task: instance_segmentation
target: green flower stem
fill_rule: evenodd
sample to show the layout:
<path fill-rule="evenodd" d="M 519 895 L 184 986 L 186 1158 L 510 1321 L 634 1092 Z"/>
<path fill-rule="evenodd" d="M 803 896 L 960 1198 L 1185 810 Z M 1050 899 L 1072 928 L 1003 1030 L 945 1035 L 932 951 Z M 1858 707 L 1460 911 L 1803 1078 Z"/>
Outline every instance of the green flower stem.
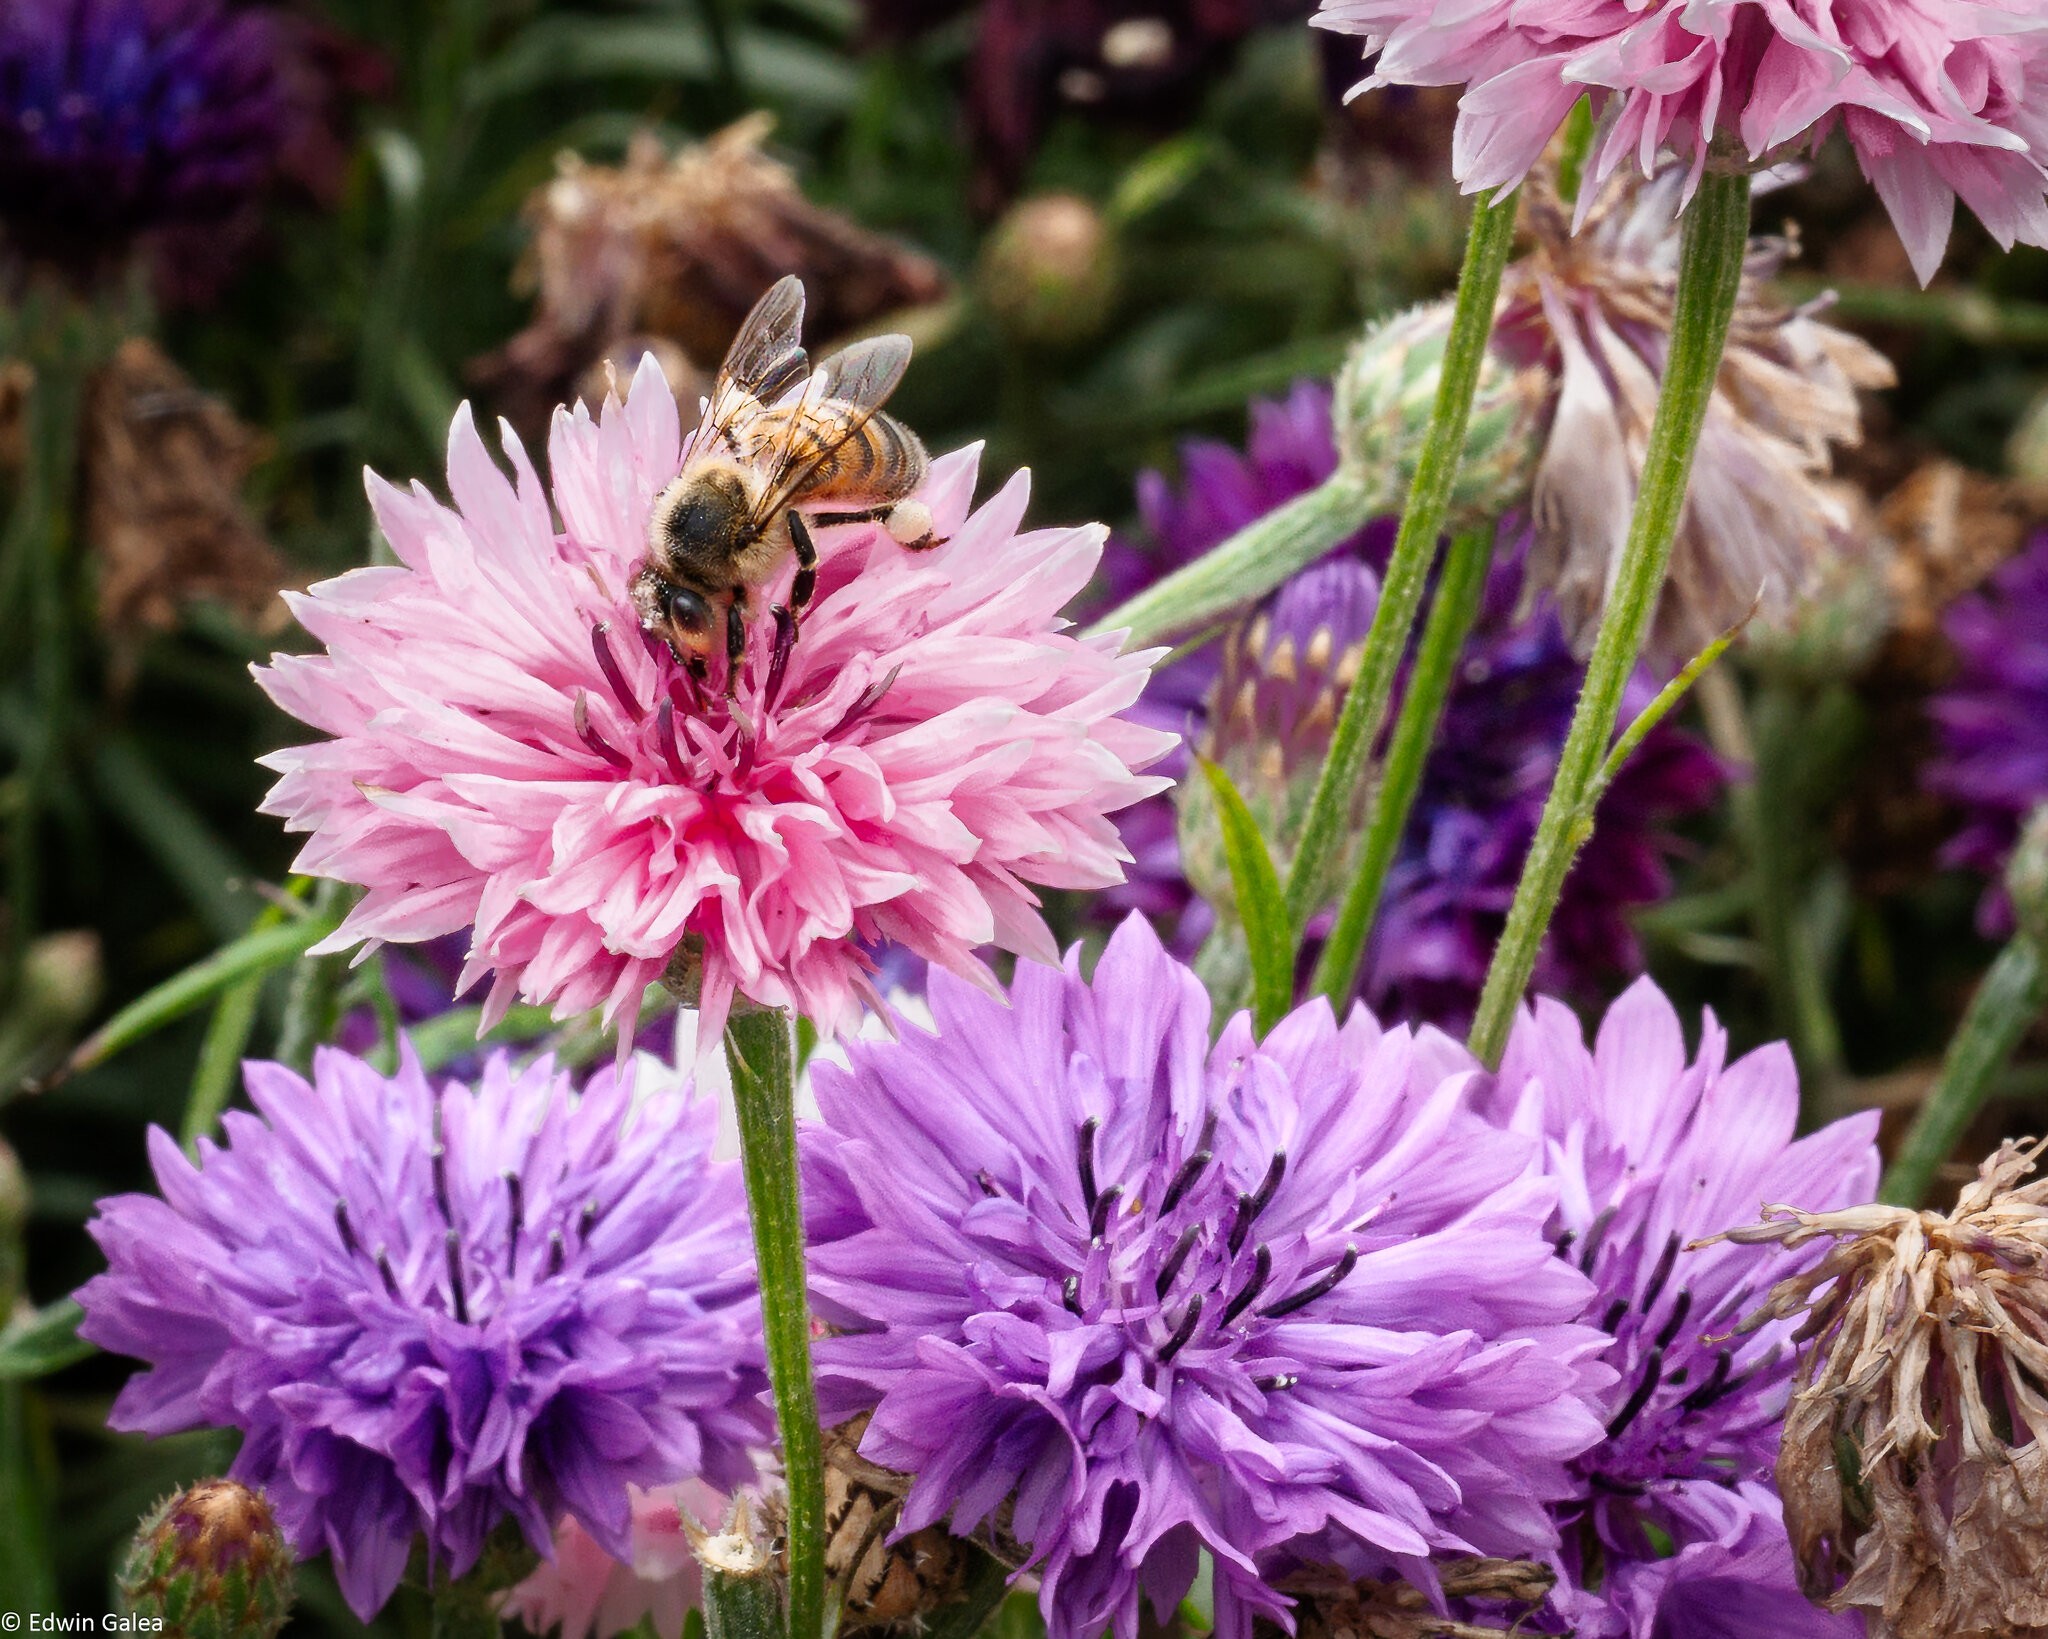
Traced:
<path fill-rule="evenodd" d="M 764 1328 L 788 1494 L 788 1632 L 791 1639 L 821 1639 L 824 1613 L 824 1493 L 822 1443 L 813 1382 L 794 1108 L 795 1059 L 791 1021 L 779 1011 L 736 1011 L 727 1027 L 725 1043 L 738 1116 L 743 1168 L 756 1249 Z"/>
<path fill-rule="evenodd" d="M 1747 251 L 1750 187 L 1747 175 L 1708 173 L 1685 214 L 1670 348 L 1622 562 L 1604 613 L 1573 720 L 1541 821 L 1481 997 L 1470 1039 L 1471 1050 L 1489 1066 L 1497 1065 L 1571 864 L 1592 829 L 1585 801 L 1602 767 L 1622 699 L 1654 614 L 1683 507 L 1693 456 L 1716 379 Z"/>
<path fill-rule="evenodd" d="M 1989 968 L 1949 1046 L 1937 1079 L 1909 1130 L 1898 1155 L 1884 1175 L 1878 1197 L 1884 1203 L 1908 1207 L 1921 1206 L 1938 1167 L 1954 1152 L 2024 1035 L 2048 1005 L 2048 969 L 2039 946 L 2024 931 L 2012 939 Z"/>
<path fill-rule="evenodd" d="M 1298 929 L 1323 902 L 1372 750 L 1384 724 L 1399 662 L 1407 645 L 1448 513 L 1502 277 L 1512 247 L 1516 206 L 1513 200 L 1475 202 L 1437 393 L 1355 681 L 1348 693 L 1306 816 L 1287 885 L 1288 907 Z"/>
<path fill-rule="evenodd" d="M 331 1041 L 340 1020 L 340 998 L 351 956 L 345 952 L 302 959 L 292 971 L 276 1052 L 277 1060 L 304 1076 L 310 1074 L 315 1049 Z M 355 890 L 336 880 L 322 880 L 313 892 L 313 920 L 339 924 L 356 898 Z"/>
<path fill-rule="evenodd" d="M 1316 966 L 1311 987 L 1341 1011 L 1353 991 L 1387 876 L 1398 850 L 1464 646 L 1480 608 L 1495 532 L 1482 528 L 1457 536 L 1447 555 L 1369 815 L 1361 861 Z"/>
<path fill-rule="evenodd" d="M 1196 560 L 1117 607 L 1090 627 L 1088 636 L 1127 630 L 1126 648 L 1139 647 L 1198 629 L 1266 594 L 1361 528 L 1389 499 L 1382 484 L 1372 477 L 1341 469 L 1322 484 L 1258 519 Z"/>

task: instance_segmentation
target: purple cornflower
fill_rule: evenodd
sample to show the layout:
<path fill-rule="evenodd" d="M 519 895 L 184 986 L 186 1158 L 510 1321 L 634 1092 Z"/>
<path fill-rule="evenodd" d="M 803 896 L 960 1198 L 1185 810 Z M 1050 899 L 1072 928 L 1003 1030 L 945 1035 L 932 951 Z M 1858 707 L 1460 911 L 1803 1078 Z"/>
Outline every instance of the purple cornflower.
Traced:
<path fill-rule="evenodd" d="M 261 8 L 232 8 L 216 0 L 11 0 L 0 12 L 0 218 L 7 236 L 26 252 L 90 274 L 119 258 L 138 235 L 156 229 L 221 224 L 269 182 L 288 120 L 276 62 L 279 44 L 273 19 Z"/>
<path fill-rule="evenodd" d="M 1325 1002 L 1302 1007 L 1257 1043 L 1243 1014 L 1209 1047 L 1210 1002 L 1135 915 L 1114 934 L 1092 977 L 1021 966 L 1008 1005 L 936 970 L 929 990 L 936 1030 L 850 1046 L 851 1068 L 816 1071 L 822 1122 L 805 1139 L 813 1278 L 822 1316 L 843 1330 L 819 1344 L 820 1392 L 828 1418 L 872 1410 L 862 1453 L 914 1477 L 900 1525 L 910 1531 L 943 1519 L 964 1535 L 1015 1499 L 1001 1527 L 1029 1550 L 1051 1639 L 1136 1634 L 1142 1595 L 1164 1621 L 1188 1589 L 1202 1548 L 1214 1556 L 1217 1634 L 1246 1639 L 1255 1614 L 1282 1618 L 1289 1602 L 1261 1580 L 1262 1560 L 1340 1557 L 1423 1577 L 1432 1550 L 1532 1554 L 1556 1541 L 1544 1504 L 1574 1490 L 1566 1464 L 1600 1434 L 1588 1400 L 1607 1398 L 1612 1374 L 1589 1360 L 1607 1340 L 1574 1320 L 1589 1302 L 1587 1281 L 1543 1237 L 1556 1186 L 1534 1173 L 1529 1140 L 1484 1123 L 1467 1106 L 1471 1060 L 1435 1032 L 1384 1031 L 1360 1008 L 1340 1030 Z"/>
<path fill-rule="evenodd" d="M 1523 611 L 1526 534 L 1503 531 L 1471 637 L 1390 876 L 1361 982 L 1361 995 L 1381 1014 L 1461 1025 L 1474 1005 L 1531 843 L 1584 672 L 1548 599 Z M 1619 773 L 1599 808 L 1599 845 L 1583 852 L 1561 899 L 1538 975 L 1540 986 L 1572 996 L 1595 994 L 1610 977 L 1640 964 L 1639 949 L 1625 912 L 1670 892 L 1671 822 L 1711 805 L 1725 780 L 1721 764 L 1694 737 L 1666 724 L 1651 733 Z M 1305 672 L 1312 652 L 1330 657 L 1317 687 L 1290 681 L 1272 700 L 1293 699 L 1309 717 L 1300 723 L 1260 720 L 1258 735 L 1301 741 L 1303 728 L 1327 733 L 1341 699 L 1323 696 L 1347 680 L 1343 659 L 1366 634 L 1394 528 L 1381 520 L 1282 590 L 1226 643 L 1156 670 L 1137 715 L 1200 740 L 1206 724 L 1219 738 L 1232 732 L 1230 708 L 1260 667 Z M 1111 563 L 1112 587 L 1119 597 L 1185 562 L 1329 474 L 1336 461 L 1328 388 L 1303 383 L 1280 403 L 1254 401 L 1247 452 L 1207 443 L 1187 447 L 1178 491 L 1155 473 L 1140 480 L 1140 508 L 1157 550 L 1148 558 L 1127 547 Z M 1182 952 L 1198 945 L 1210 922 L 1188 888 L 1165 799 L 1154 799 L 1119 817 L 1136 864 L 1116 903 L 1162 917 Z M 1625 716 L 1648 702 L 1656 685 L 1641 671 L 1623 704 Z M 1314 773 L 1320 749 L 1302 742 L 1292 761 Z M 1236 669 L 1219 687 L 1225 659 Z"/>
<path fill-rule="evenodd" d="M 1727 1065 L 1727 1036 L 1708 1012 L 1697 1057 L 1688 1062 L 1678 1014 L 1651 980 L 1641 979 L 1608 1010 L 1590 1051 L 1571 1011 L 1547 999 L 1521 1014 L 1487 1100 L 1490 1113 L 1510 1129 L 1537 1139 L 1561 1197 L 1552 1228 L 1560 1257 L 1588 1274 L 1599 1291 L 1582 1316 L 1613 1338 L 1603 1358 L 1619 1375 L 1603 1412 L 1607 1437 L 1575 1461 L 1578 1495 L 1555 1509 L 1563 1538 L 1555 1613 L 1582 1639 L 1659 1639 L 1686 1632 L 1832 1636 L 1856 1634 L 1857 1624 L 1810 1607 L 1799 1591 L 1771 1475 L 1796 1366 L 1789 1321 L 1737 1337 L 1735 1327 L 1779 1280 L 1819 1260 L 1822 1246 L 1794 1252 L 1726 1244 L 1688 1251 L 1692 1243 L 1753 1218 L 1760 1202 L 1809 1197 L 1833 1207 L 1868 1201 L 1877 1184 L 1876 1113 L 1856 1114 L 1795 1142 L 1799 1086 L 1789 1050 L 1774 1043 Z M 1739 1587 L 1740 1597 L 1704 1594 L 1702 1579 Z M 1698 1626 L 1701 1600 L 1730 1626 Z"/>
<path fill-rule="evenodd" d="M 391 1079 L 341 1051 L 320 1052 L 312 1086 L 278 1064 L 250 1063 L 245 1078 L 257 1114 L 229 1113 L 225 1148 L 203 1141 L 195 1167 L 160 1128 L 148 1140 L 163 1199 L 130 1194 L 104 1200 L 92 1228 L 110 1267 L 82 1290 L 85 1338 L 152 1364 L 123 1389 L 109 1422 L 154 1435 L 205 1425 L 238 1427 L 245 1436 L 232 1476 L 266 1491 L 298 1552 L 330 1551 L 347 1601 L 367 1621 L 390 1596 L 421 1533 L 437 1571 L 462 1575 L 499 1521 L 509 1519 L 544 1553 L 564 1512 L 618 1558 L 631 1554 L 629 1488 L 697 1475 L 728 1489 L 753 1477 L 749 1448 L 766 1443 L 759 1325 L 742 1188 L 736 1168 L 710 1159 L 717 1115 L 710 1101 L 636 1091 L 634 1072 L 599 1071 L 579 1096 L 547 1059 L 521 1071 L 494 1054 L 475 1086 L 431 1084 L 412 1056 Z"/>
<path fill-rule="evenodd" d="M 1951 605 L 1943 625 L 1960 658 L 1956 675 L 1930 702 L 1943 753 L 1926 767 L 1927 786 L 1951 799 L 1964 813 L 1964 826 L 1943 850 L 1944 861 L 1994 878 L 1979 905 L 1979 928 L 1992 937 L 2011 931 L 2011 913 L 1999 878 L 2029 812 L 2048 800 L 2048 532 L 1999 569 L 1986 588 Z"/>

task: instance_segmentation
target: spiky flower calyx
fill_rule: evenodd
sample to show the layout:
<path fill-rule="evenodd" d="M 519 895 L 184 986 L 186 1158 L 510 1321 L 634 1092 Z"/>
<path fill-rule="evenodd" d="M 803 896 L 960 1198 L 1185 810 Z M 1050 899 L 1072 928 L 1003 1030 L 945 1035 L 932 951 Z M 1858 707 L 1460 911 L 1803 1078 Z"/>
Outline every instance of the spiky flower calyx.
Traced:
<path fill-rule="evenodd" d="M 1948 1214 L 1875 1204 L 1816 1214 L 1781 1205 L 1766 1208 L 1764 1222 L 1726 1233 L 1739 1243 L 1835 1241 L 1819 1261 L 1775 1287 L 1744 1329 L 1805 1312 L 1800 1334 L 1811 1340 L 1786 1422 L 1776 1473 L 1805 1591 L 1836 1609 L 1864 1611 L 1871 1639 L 2016 1639 L 2048 1634 L 2048 1280 L 2048 1176 L 2025 1184 L 2048 1140 L 2002 1145 Z"/>
<path fill-rule="evenodd" d="M 166 1639 L 271 1639 L 281 1630 L 294 1598 L 294 1559 L 265 1496 L 230 1479 L 207 1479 L 160 1501 L 141 1520 L 117 1578 L 124 1611 L 159 1622 Z"/>

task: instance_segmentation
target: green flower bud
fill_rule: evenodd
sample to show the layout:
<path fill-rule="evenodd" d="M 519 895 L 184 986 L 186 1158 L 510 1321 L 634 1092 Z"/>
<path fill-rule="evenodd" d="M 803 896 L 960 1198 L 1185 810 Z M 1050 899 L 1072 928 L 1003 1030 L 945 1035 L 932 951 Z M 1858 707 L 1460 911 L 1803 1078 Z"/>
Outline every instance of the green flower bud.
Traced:
<path fill-rule="evenodd" d="M 141 1521 L 117 1579 L 123 1609 L 130 1614 L 160 1620 L 165 1639 L 274 1639 L 288 1614 L 294 1595 L 294 1557 L 278 1528 L 268 1501 L 259 1493 L 228 1479 L 203 1480 L 157 1504 Z"/>
<path fill-rule="evenodd" d="M 1407 310 L 1372 327 L 1354 348 L 1338 378 L 1335 409 L 1337 442 L 1344 465 L 1357 472 L 1399 472 L 1397 494 L 1406 491 L 1434 406 L 1453 305 L 1445 300 Z M 1552 379 L 1542 368 L 1508 363 L 1498 347 L 1489 347 L 1481 366 L 1462 460 L 1454 486 L 1448 527 L 1453 531 L 1488 524 L 1528 500 L 1551 408 Z"/>
<path fill-rule="evenodd" d="M 1117 256 L 1113 234 L 1096 206 L 1079 195 L 1060 193 L 1025 199 L 1013 206 L 991 233 L 982 253 L 979 276 L 982 294 L 999 325 L 1019 341 L 1054 346 L 1076 345 L 1097 336 L 1108 320 L 1117 290 Z"/>
<path fill-rule="evenodd" d="M 2042 950 L 2048 953 L 2048 804 L 2035 809 L 2026 823 L 2007 867 L 2005 881 L 2020 929 Z"/>

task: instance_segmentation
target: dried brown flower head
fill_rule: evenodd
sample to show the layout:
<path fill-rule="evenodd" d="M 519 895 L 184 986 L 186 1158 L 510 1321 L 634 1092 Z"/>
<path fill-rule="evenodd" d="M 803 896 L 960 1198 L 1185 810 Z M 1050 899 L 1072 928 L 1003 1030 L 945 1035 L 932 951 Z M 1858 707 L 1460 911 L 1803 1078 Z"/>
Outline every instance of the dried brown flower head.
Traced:
<path fill-rule="evenodd" d="M 1553 590 L 1577 647 L 1589 647 L 1624 547 L 1670 335 L 1676 287 L 1677 217 L 1686 172 L 1669 166 L 1653 178 L 1617 177 L 1596 196 L 1577 235 L 1550 168 L 1531 174 L 1523 216 L 1534 247 L 1506 271 L 1495 346 L 1535 354 L 1557 375 L 1555 419 L 1534 479 L 1535 544 L 1529 583 Z M 1822 302 L 1789 307 L 1765 288 L 1794 248 L 1788 238 L 1753 239 L 1717 385 L 1709 406 L 1652 641 L 1667 657 L 1686 657 L 1743 616 L 1760 597 L 1767 616 L 1804 590 L 1823 556 L 1845 542 L 1849 516 L 1825 483 L 1832 447 L 1861 439 L 1858 390 L 1892 385 L 1891 364 L 1864 340 L 1821 321 Z"/>
<path fill-rule="evenodd" d="M 1406 1582 L 1347 1581 L 1328 1571 L 1304 1572 L 1280 1584 L 1296 1601 L 1297 1639 L 1493 1639 L 1520 1631 L 1516 1616 L 1525 1617 L 1545 1600 L 1556 1580 L 1552 1570 L 1528 1561 L 1474 1558 L 1444 1561 L 1435 1566 L 1446 1600 L 1506 1609 L 1499 1625 L 1460 1620 L 1437 1610 L 1426 1593 Z"/>
<path fill-rule="evenodd" d="M 1864 1610 L 1872 1639 L 2017 1639 L 2048 1634 L 2048 1303 L 2048 1177 L 2025 1184 L 2048 1140 L 2001 1147 L 1947 1214 L 1874 1204 L 1822 1214 L 1769 1206 L 1763 1223 L 1728 1232 L 1729 1241 L 1796 1245 L 1829 1237 L 1837 1243 L 1810 1270 L 1778 1285 L 1744 1329 L 1806 1311 L 1800 1337 L 1811 1340 L 1787 1417 L 1777 1473 L 1796 1559 L 1807 1594 L 1837 1610 Z"/>
<path fill-rule="evenodd" d="M 251 618 L 284 614 L 276 596 L 284 577 L 283 564 L 242 503 L 240 486 L 266 450 L 262 435 L 239 421 L 221 401 L 203 392 L 152 341 L 131 337 L 93 374 L 86 391 L 80 427 L 85 536 L 99 561 L 100 616 L 118 651 L 139 631 L 171 629 L 187 603 L 215 599 Z"/>
<path fill-rule="evenodd" d="M 716 366 L 754 301 L 781 275 L 801 276 L 808 296 L 807 338 L 822 342 L 903 307 L 935 301 L 945 293 L 946 279 L 932 260 L 807 200 L 790 169 L 763 151 L 773 117 L 758 112 L 671 156 L 651 132 L 635 136 L 621 165 L 608 168 L 564 153 L 552 180 L 533 191 L 523 211 L 533 236 L 514 285 L 535 295 L 534 320 L 501 349 L 471 363 L 471 376 L 524 432 L 540 432 L 554 406 L 573 397 L 588 371 L 609 356 L 627 368 L 636 354 L 669 344 L 701 370 Z"/>

